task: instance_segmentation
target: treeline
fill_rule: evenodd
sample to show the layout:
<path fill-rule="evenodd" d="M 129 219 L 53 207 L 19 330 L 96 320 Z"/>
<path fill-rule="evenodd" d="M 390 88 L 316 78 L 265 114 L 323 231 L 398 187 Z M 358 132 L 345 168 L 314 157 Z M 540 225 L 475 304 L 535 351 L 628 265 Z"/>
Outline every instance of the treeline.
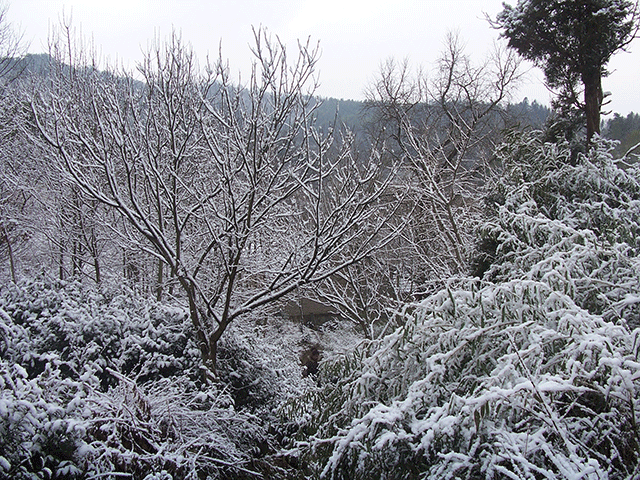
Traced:
<path fill-rule="evenodd" d="M 322 98 L 317 115 L 318 125 L 330 125 L 337 119 L 353 130 L 361 132 L 365 131 L 368 120 L 367 111 L 368 102 L 330 98 Z M 620 158 L 626 154 L 629 149 L 640 143 L 640 115 L 631 111 L 627 116 L 623 116 L 618 113 L 614 113 L 612 118 L 604 119 L 602 126 L 602 134 L 604 138 L 619 142 L 614 148 L 613 152 L 614 158 Z M 511 124 L 523 128 L 543 129 L 552 115 L 553 111 L 551 107 L 538 103 L 535 99 L 531 102 L 526 98 L 520 102 L 507 104 L 505 111 L 509 114 Z"/>
<path fill-rule="evenodd" d="M 372 102 L 326 97 L 316 97 L 317 107 L 315 114 L 315 125 L 326 128 L 335 125 L 343 125 L 362 136 L 366 136 L 368 126 L 372 120 L 369 112 Z M 617 113 L 602 122 L 602 135 L 606 138 L 620 142 L 614 149 L 614 157 L 619 158 L 640 141 L 640 115 L 631 111 L 626 117 Z M 552 107 L 538 103 L 536 99 L 530 102 L 528 97 L 519 102 L 506 104 L 505 111 L 509 116 L 511 125 L 525 128 L 542 129 L 553 114 Z M 51 57 L 47 54 L 30 54 L 18 60 L 11 66 L 11 70 L 21 75 L 34 74 L 44 76 L 50 75 Z"/>
<path fill-rule="evenodd" d="M 626 117 L 622 116 L 617 113 L 611 118 L 606 120 L 603 127 L 603 134 L 605 138 L 615 140 L 619 142 L 614 149 L 614 156 L 617 158 L 624 156 L 629 150 L 640 143 L 640 115 L 631 111 Z M 635 153 L 639 153 L 636 148 Z"/>
<path fill-rule="evenodd" d="M 361 101 L 320 97 L 318 101 L 320 105 L 317 111 L 317 125 L 327 126 L 332 125 L 337 119 L 339 123 L 344 123 L 347 127 L 355 132 L 366 135 L 373 119 L 371 110 L 375 108 L 375 102 L 365 100 Z M 518 103 L 508 103 L 504 108 L 504 112 L 509 118 L 508 124 L 514 127 L 539 129 L 543 128 L 552 112 L 551 108 L 535 101 L 531 102 L 526 98 Z"/>

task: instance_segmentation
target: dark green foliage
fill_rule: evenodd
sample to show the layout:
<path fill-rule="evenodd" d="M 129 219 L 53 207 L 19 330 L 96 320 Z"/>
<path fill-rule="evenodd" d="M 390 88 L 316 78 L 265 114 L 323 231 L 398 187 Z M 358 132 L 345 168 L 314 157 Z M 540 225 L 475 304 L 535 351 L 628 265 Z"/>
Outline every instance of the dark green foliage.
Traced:
<path fill-rule="evenodd" d="M 565 103 L 561 98 L 554 101 L 553 105 L 555 109 L 548 119 L 542 130 L 543 134 L 541 138 L 543 142 L 551 144 L 562 144 L 568 146 L 570 154 L 567 157 L 567 161 L 572 165 L 576 165 L 579 154 L 585 154 L 587 150 L 585 139 L 585 113 L 570 103 Z"/>
<path fill-rule="evenodd" d="M 563 88 L 583 80 L 583 76 L 594 70 L 598 74 L 605 74 L 604 68 L 613 54 L 630 41 L 636 29 L 635 3 L 627 0 L 554 0 L 520 0 L 515 8 L 505 3 L 504 9 L 497 17 L 498 25 L 504 29 L 503 36 L 507 37 L 509 45 L 526 58 L 538 64 L 543 70 L 550 85 L 554 88 Z"/>
<path fill-rule="evenodd" d="M 600 131 L 600 109 L 603 99 L 601 79 L 608 74 L 606 66 L 611 56 L 626 45 L 634 38 L 638 24 L 637 4 L 627 0 L 519 0 L 516 8 L 504 3 L 504 9 L 497 17 L 495 25 L 503 31 L 502 35 L 508 39 L 508 45 L 543 69 L 548 83 L 553 88 L 560 90 L 563 104 L 579 106 L 586 114 L 587 138 Z M 579 84 L 584 86 L 584 104 L 580 103 L 576 89 Z"/>
<path fill-rule="evenodd" d="M 609 119 L 604 123 L 603 134 L 606 138 L 619 141 L 619 144 L 615 146 L 613 152 L 614 158 L 620 158 L 626 154 L 628 150 L 640 143 L 640 115 L 630 112 L 625 118 L 617 113 L 614 114 L 613 118 Z M 633 153 L 637 156 L 640 152 L 636 149 Z"/>

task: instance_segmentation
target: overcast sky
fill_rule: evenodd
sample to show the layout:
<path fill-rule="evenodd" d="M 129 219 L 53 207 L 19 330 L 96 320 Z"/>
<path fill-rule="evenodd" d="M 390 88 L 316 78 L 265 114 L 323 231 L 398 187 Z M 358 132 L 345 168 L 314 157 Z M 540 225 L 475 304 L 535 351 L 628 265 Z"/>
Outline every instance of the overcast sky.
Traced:
<path fill-rule="evenodd" d="M 247 71 L 251 60 L 252 26 L 264 26 L 288 45 L 295 46 L 296 39 L 319 41 L 322 53 L 318 68 L 321 85 L 319 95 L 349 99 L 362 99 L 365 89 L 378 72 L 381 62 L 389 58 L 408 59 L 411 64 L 429 70 L 440 53 L 447 31 L 458 32 L 467 44 L 467 53 L 479 62 L 500 34 L 491 29 L 485 18 L 485 13 L 494 18 L 502 8 L 502 0 L 185 0 L 9 0 L 8 19 L 22 30 L 32 53 L 45 52 L 51 24 L 57 24 L 63 13 L 72 15 L 73 25 L 81 29 L 84 36 L 91 37 L 103 56 L 111 61 L 118 59 L 133 68 L 154 36 L 167 37 L 174 28 L 182 33 L 183 39 L 191 44 L 202 64 L 208 53 L 217 56 L 220 41 L 224 57 L 228 58 L 233 72 Z M 631 111 L 640 113 L 640 38 L 630 45 L 631 53 L 618 53 L 608 65 L 613 74 L 604 81 L 604 90 L 612 92 L 611 103 L 607 108 L 625 115 Z M 550 97 L 541 82 L 542 75 L 534 69 L 513 100 L 518 101 L 525 97 L 548 105 Z"/>

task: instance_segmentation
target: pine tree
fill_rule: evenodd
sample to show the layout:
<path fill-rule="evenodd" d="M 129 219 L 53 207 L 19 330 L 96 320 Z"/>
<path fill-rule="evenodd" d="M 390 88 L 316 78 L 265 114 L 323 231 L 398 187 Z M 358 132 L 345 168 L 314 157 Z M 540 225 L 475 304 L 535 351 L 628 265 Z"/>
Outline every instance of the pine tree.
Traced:
<path fill-rule="evenodd" d="M 570 102 L 584 112 L 586 118 L 587 138 L 588 143 L 595 133 L 600 133 L 600 112 L 603 101 L 602 78 L 609 74 L 605 67 L 612 55 L 629 44 L 638 30 L 638 3 L 626 0 L 519 0 L 516 8 L 504 3 L 504 9 L 497 17 L 494 26 L 503 30 L 502 35 L 507 38 L 509 46 L 544 70 L 547 82 L 551 88 L 558 89 L 564 102 Z M 581 84 L 584 89 L 584 101 L 580 101 L 577 89 Z"/>

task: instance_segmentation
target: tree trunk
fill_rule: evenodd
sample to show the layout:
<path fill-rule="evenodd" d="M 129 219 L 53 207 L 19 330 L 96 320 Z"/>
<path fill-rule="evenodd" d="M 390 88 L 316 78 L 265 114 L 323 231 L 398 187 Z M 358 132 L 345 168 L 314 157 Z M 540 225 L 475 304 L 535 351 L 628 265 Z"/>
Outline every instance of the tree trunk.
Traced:
<path fill-rule="evenodd" d="M 101 284 L 101 275 L 100 260 L 100 256 L 96 238 L 94 232 L 92 231 L 90 242 L 88 242 L 90 246 L 89 251 L 93 259 L 93 263 L 95 275 L 95 280 L 97 284 Z"/>
<path fill-rule="evenodd" d="M 197 298 L 196 287 L 187 279 L 178 275 L 178 279 L 187 296 L 189 307 L 191 321 L 196 333 L 197 342 L 201 352 L 204 366 L 206 370 L 205 375 L 205 380 L 214 379 L 216 373 L 217 339 L 212 342 L 207 333 L 207 327 L 200 315 L 197 305 Z"/>
<path fill-rule="evenodd" d="M 9 235 L 7 231 L 6 224 L 3 223 L 5 240 L 6 240 L 8 251 L 10 266 L 10 271 L 12 280 L 15 285 L 16 282 L 15 265 L 13 251 Z"/>
<path fill-rule="evenodd" d="M 58 270 L 59 278 L 60 280 L 64 280 L 65 275 L 63 274 L 65 273 L 64 266 L 64 256 L 65 250 L 63 244 L 61 240 L 59 247 L 59 261 Z"/>
<path fill-rule="evenodd" d="M 101 284 L 101 273 L 99 259 L 97 253 L 94 257 L 94 264 L 95 280 L 97 284 Z"/>
<path fill-rule="evenodd" d="M 159 303 L 162 301 L 163 293 L 163 273 L 164 269 L 162 260 L 158 260 L 157 274 L 156 279 L 156 299 Z"/>
<path fill-rule="evenodd" d="M 597 72 L 587 73 L 583 75 L 585 108 L 586 123 L 587 129 L 587 146 L 591 143 L 592 138 L 594 134 L 600 134 L 600 114 L 603 97 L 601 82 L 601 76 L 598 70 Z"/>

